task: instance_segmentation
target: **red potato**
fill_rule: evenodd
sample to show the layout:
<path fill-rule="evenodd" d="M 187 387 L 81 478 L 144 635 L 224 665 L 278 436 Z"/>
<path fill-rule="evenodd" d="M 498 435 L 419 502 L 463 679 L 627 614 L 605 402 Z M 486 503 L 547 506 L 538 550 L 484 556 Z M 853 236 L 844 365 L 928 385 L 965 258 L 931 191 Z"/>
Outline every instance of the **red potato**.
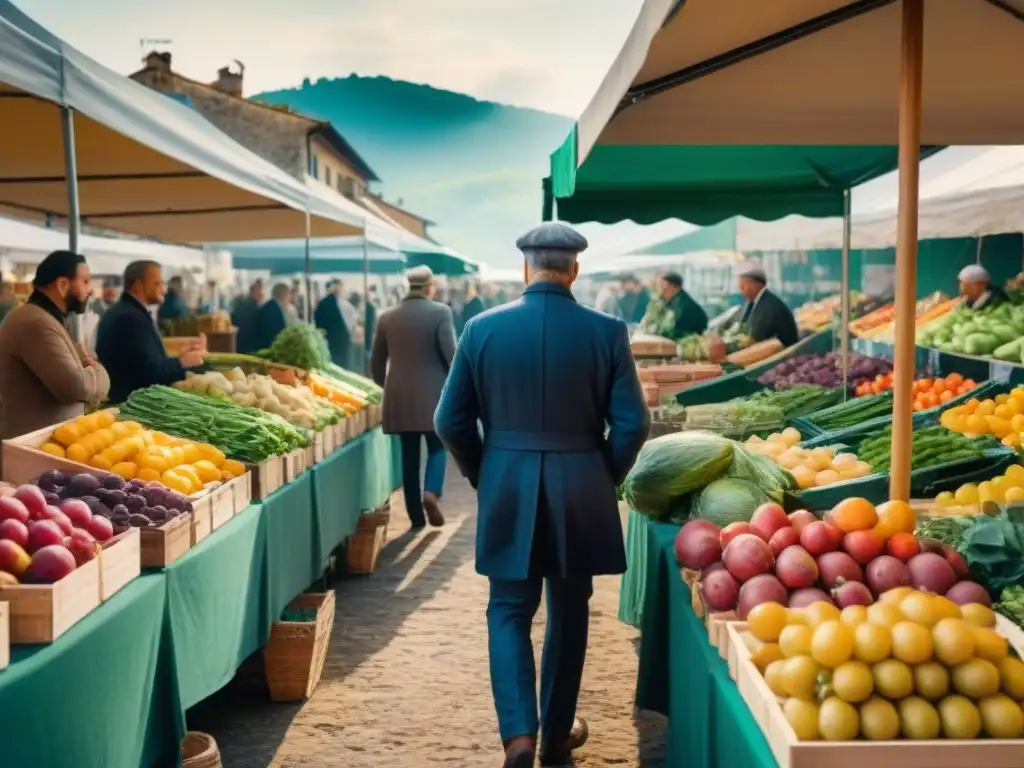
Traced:
<path fill-rule="evenodd" d="M 6 539 L 14 542 L 23 547 L 27 546 L 28 540 L 28 528 L 24 523 L 16 519 L 9 518 L 0 521 L 0 540 Z"/>
<path fill-rule="evenodd" d="M 870 590 L 865 584 L 857 581 L 849 581 L 841 584 L 831 591 L 835 605 L 841 609 L 853 605 L 859 605 L 868 606 L 872 604 L 874 600 Z"/>
<path fill-rule="evenodd" d="M 31 583 L 55 583 L 75 570 L 76 566 L 75 558 L 68 549 L 60 545 L 50 545 L 40 549 L 33 554 L 31 564 L 25 574 L 24 581 Z"/>
<path fill-rule="evenodd" d="M 767 542 L 778 530 L 791 526 L 783 507 L 773 501 L 759 506 L 754 512 L 750 521 L 751 531 Z"/>
<path fill-rule="evenodd" d="M 909 586 L 911 582 L 911 576 L 908 567 L 900 560 L 889 555 L 884 555 L 877 558 L 867 565 L 865 572 L 867 585 L 876 598 L 887 591 L 903 586 Z"/>
<path fill-rule="evenodd" d="M 877 532 L 873 530 L 859 530 L 848 533 L 843 539 L 842 548 L 860 565 L 866 565 L 885 552 L 885 539 Z"/>
<path fill-rule="evenodd" d="M 74 527 L 83 529 L 87 529 L 89 522 L 93 516 L 91 511 L 87 504 L 79 499 L 73 498 L 63 500 L 60 505 L 60 509 L 68 518 Z"/>
<path fill-rule="evenodd" d="M 767 543 L 756 535 L 750 534 L 741 534 L 728 545 L 722 554 L 722 559 L 729 572 L 740 582 L 744 582 L 758 575 L 770 573 L 774 566 L 774 559 Z"/>
<path fill-rule="evenodd" d="M 798 510 L 789 514 L 788 517 L 791 526 L 796 530 L 799 535 L 805 527 L 819 519 L 811 512 L 807 510 Z"/>
<path fill-rule="evenodd" d="M 842 583 L 851 581 L 864 582 L 864 575 L 862 569 L 850 555 L 845 552 L 834 551 L 836 552 L 826 552 L 817 559 L 821 583 L 828 589 L 832 589 Z"/>
<path fill-rule="evenodd" d="M 800 536 L 798 531 L 792 527 L 786 527 L 780 529 L 774 533 L 768 543 L 773 555 L 777 559 L 784 550 L 799 544 Z"/>
<path fill-rule="evenodd" d="M 88 524 L 87 529 L 97 541 L 102 542 L 109 540 L 114 536 L 113 526 L 110 520 L 99 515 L 95 515 L 90 520 Z"/>
<path fill-rule="evenodd" d="M 706 578 L 701 579 L 699 587 L 704 600 L 710 609 L 714 611 L 728 611 L 736 609 L 740 587 L 735 578 L 726 570 L 722 568 L 707 574 Z"/>
<path fill-rule="evenodd" d="M 910 575 L 910 585 L 916 589 L 941 595 L 945 595 L 957 581 L 956 575 L 952 567 L 943 556 L 925 551 L 911 559 L 907 565 Z"/>
<path fill-rule="evenodd" d="M 788 592 L 784 585 L 774 576 L 770 574 L 760 574 L 741 584 L 739 591 L 739 596 L 737 604 L 737 612 L 740 619 L 745 621 L 750 611 L 756 606 L 766 602 L 775 602 L 785 605 L 788 599 Z"/>
<path fill-rule="evenodd" d="M 839 545 L 840 533 L 837 529 L 822 521 L 816 521 L 806 526 L 800 534 L 800 545 L 814 557 L 818 557 L 827 552 L 838 550 Z"/>
<path fill-rule="evenodd" d="M 12 496 L 0 497 L 0 520 L 10 519 L 14 519 L 26 525 L 31 517 L 28 509 L 23 502 Z"/>
<path fill-rule="evenodd" d="M 804 608 L 814 603 L 823 601 L 830 604 L 834 604 L 830 596 L 820 589 L 816 588 L 808 588 L 794 591 L 789 597 L 788 608 Z"/>
<path fill-rule="evenodd" d="M 722 549 L 724 550 L 733 539 L 742 534 L 748 534 L 753 533 L 748 522 L 744 521 L 740 521 L 729 524 L 722 529 L 719 536 Z"/>
<path fill-rule="evenodd" d="M 97 556 L 100 548 L 94 537 L 88 531 L 81 529 L 75 529 L 74 533 L 70 536 L 70 541 L 66 546 L 73 556 L 77 566 L 80 566 Z"/>
<path fill-rule="evenodd" d="M 23 503 L 30 515 L 33 519 L 44 517 L 42 514 L 43 510 L 47 505 L 42 491 L 38 486 L 27 484 L 18 487 L 15 491 L 14 497 Z"/>
<path fill-rule="evenodd" d="M 987 590 L 979 584 L 972 581 L 964 580 L 957 583 L 946 592 L 945 597 L 959 605 L 966 605 L 972 603 L 978 603 L 991 608 L 992 603 L 991 598 Z"/>
<path fill-rule="evenodd" d="M 29 536 L 28 545 L 26 548 L 29 554 L 33 554 L 38 550 L 51 545 L 62 545 L 64 539 L 64 535 L 57 523 L 52 520 L 34 520 L 29 527 Z"/>
<path fill-rule="evenodd" d="M 783 550 L 776 562 L 775 573 L 781 583 L 789 589 L 809 588 L 817 581 L 819 574 L 818 566 L 814 559 L 803 547 L 796 545 Z"/>
<path fill-rule="evenodd" d="M 722 554 L 718 527 L 706 520 L 691 520 L 684 525 L 677 535 L 674 546 L 677 562 L 684 567 L 693 570 L 698 571 L 719 559 Z"/>

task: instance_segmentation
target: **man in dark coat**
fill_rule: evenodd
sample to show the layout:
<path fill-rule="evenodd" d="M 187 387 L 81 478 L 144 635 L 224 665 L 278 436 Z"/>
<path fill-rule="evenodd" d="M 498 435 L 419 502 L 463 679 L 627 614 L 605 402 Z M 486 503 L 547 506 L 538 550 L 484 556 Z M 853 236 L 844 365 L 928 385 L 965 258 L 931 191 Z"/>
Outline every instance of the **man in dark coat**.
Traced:
<path fill-rule="evenodd" d="M 1005 291 L 999 287 L 991 285 L 991 274 L 981 265 L 975 264 L 964 267 L 958 275 L 960 294 L 964 299 L 967 307 L 977 310 L 987 307 L 995 307 L 1010 300 Z"/>
<path fill-rule="evenodd" d="M 158 310 L 158 319 L 162 321 L 173 321 L 188 316 L 189 312 L 188 307 L 183 297 L 184 290 L 183 279 L 179 276 L 174 276 L 168 282 L 166 295 Z"/>
<path fill-rule="evenodd" d="M 620 279 L 622 292 L 619 301 L 619 316 L 623 318 L 626 323 L 632 325 L 639 324 L 645 315 L 649 305 L 650 297 L 647 290 L 634 274 L 626 274 Z M 680 288 L 682 282 L 680 278 Z"/>
<path fill-rule="evenodd" d="M 344 286 L 338 281 L 332 281 L 328 286 L 328 292 L 316 307 L 314 318 L 316 326 L 325 332 L 332 362 L 340 367 L 348 368 L 350 363 L 350 353 L 351 339 L 348 327 L 343 318 L 339 304 L 339 295 Z"/>
<path fill-rule="evenodd" d="M 588 245 L 581 235 L 561 223 L 547 223 L 520 238 L 516 245 L 525 253 L 527 288 L 519 299 L 481 314 L 466 325 L 435 418 L 435 429 L 478 494 L 476 570 L 491 581 L 487 615 L 492 688 L 507 768 L 532 767 L 540 730 L 542 765 L 565 763 L 588 736 L 586 723 L 575 715 L 586 652 L 593 575 L 622 573 L 626 566 L 616 489 L 630 469 L 649 431 L 649 417 L 623 321 L 577 303 L 569 289 L 578 274 L 577 254 Z M 547 624 L 542 670 L 539 719 L 530 629 L 546 584 Z"/>
<path fill-rule="evenodd" d="M 787 347 L 796 343 L 799 338 L 799 332 L 792 310 L 776 295 L 767 289 L 767 277 L 761 268 L 752 268 L 739 275 L 739 291 L 746 301 L 737 322 L 742 330 L 757 343 L 774 337 Z"/>
<path fill-rule="evenodd" d="M 476 285 L 472 282 L 468 282 L 466 288 L 466 300 L 462 308 L 461 312 L 460 333 L 467 323 L 475 317 L 483 312 L 486 308 L 482 299 L 478 293 Z"/>
<path fill-rule="evenodd" d="M 259 311 L 265 299 L 263 281 L 257 280 L 250 286 L 249 295 L 241 298 L 237 301 L 231 313 L 232 325 L 237 328 L 236 351 L 243 354 L 250 354 L 259 350 Z"/>
<path fill-rule="evenodd" d="M 168 357 L 150 311 L 150 307 L 159 306 L 164 298 L 164 286 L 160 265 L 152 261 L 138 261 L 129 264 L 124 273 L 124 291 L 119 301 L 103 314 L 97 332 L 96 352 L 100 362 L 108 372 L 110 379 L 110 401 L 116 404 L 123 402 L 133 391 L 157 384 L 169 385 L 186 378 L 186 369 L 202 366 L 205 353 L 205 337 L 201 337 L 177 358 Z"/>
<path fill-rule="evenodd" d="M 258 349 L 269 348 L 279 333 L 298 318 L 291 304 L 291 288 L 285 283 L 278 283 L 273 286 L 271 299 L 260 308 L 257 322 L 259 345 Z"/>
<path fill-rule="evenodd" d="M 668 272 L 660 278 L 659 287 L 661 296 L 666 301 L 666 308 L 673 313 L 674 323 L 670 338 L 675 341 L 689 335 L 703 333 L 707 328 L 707 316 L 705 312 L 683 288 L 682 276 L 675 272 Z"/>
<path fill-rule="evenodd" d="M 379 317 L 370 360 L 371 375 L 376 383 L 384 388 L 382 407 L 382 426 L 386 433 L 399 435 L 401 444 L 403 491 L 408 515 L 413 528 L 423 528 L 428 520 L 435 527 L 445 523 L 439 505 L 443 490 L 446 466 L 446 452 L 434 430 L 434 413 L 455 352 L 456 341 L 452 313 L 446 305 L 433 300 L 434 286 L 433 274 L 429 267 L 422 265 L 408 270 L 409 292 L 401 303 L 382 312 Z M 427 459 L 421 497 L 420 468 L 421 446 L 425 440 L 427 447 Z"/>

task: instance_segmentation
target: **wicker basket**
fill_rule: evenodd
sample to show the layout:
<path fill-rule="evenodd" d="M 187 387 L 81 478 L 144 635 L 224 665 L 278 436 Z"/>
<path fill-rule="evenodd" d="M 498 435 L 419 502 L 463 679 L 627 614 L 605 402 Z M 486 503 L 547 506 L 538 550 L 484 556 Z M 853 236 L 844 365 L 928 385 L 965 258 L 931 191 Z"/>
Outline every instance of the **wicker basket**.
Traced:
<path fill-rule="evenodd" d="M 218 747 L 216 741 L 211 735 L 196 731 L 188 731 L 182 742 L 182 768 L 223 768 Z"/>
<path fill-rule="evenodd" d="M 271 699 L 276 702 L 289 702 L 300 701 L 310 696 L 320 679 L 327 652 L 335 614 L 335 591 L 329 590 L 324 593 L 309 593 L 298 596 L 288 607 L 294 609 L 316 609 L 315 621 L 305 622 L 276 621 L 272 626 L 270 638 L 263 652 L 265 671 Z"/>
<path fill-rule="evenodd" d="M 390 522 L 390 502 L 370 512 L 365 512 L 361 514 L 357 522 L 357 531 L 371 531 L 379 527 L 387 528 Z"/>
<path fill-rule="evenodd" d="M 385 542 L 386 530 L 383 526 L 378 525 L 368 529 L 359 529 L 348 538 L 347 549 L 347 564 L 349 572 L 356 574 L 370 574 L 374 572 L 377 560 Z M 367 514 L 362 517 L 369 517 Z"/>

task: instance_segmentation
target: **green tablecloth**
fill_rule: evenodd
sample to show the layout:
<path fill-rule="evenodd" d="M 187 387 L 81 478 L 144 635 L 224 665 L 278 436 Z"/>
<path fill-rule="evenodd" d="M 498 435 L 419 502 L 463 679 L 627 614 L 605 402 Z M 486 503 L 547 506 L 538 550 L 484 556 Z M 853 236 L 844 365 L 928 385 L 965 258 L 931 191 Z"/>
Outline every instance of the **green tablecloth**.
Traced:
<path fill-rule="evenodd" d="M 672 547 L 679 526 L 647 522 L 648 552 L 636 704 L 640 708 L 659 712 L 669 717 L 668 765 L 695 768 L 702 766 L 741 766 L 748 768 L 774 768 L 776 764 L 765 739 L 730 678 L 725 663 L 708 641 L 705 627 L 692 611 L 689 591 L 680 576 Z"/>
<path fill-rule="evenodd" d="M 626 549 L 627 571 L 621 576 L 618 619 L 636 628 L 641 627 L 645 596 L 646 574 L 648 553 L 647 541 L 646 518 L 630 508 L 627 515 Z"/>
<path fill-rule="evenodd" d="M 365 434 L 330 459 L 258 503 L 254 503 L 165 570 L 142 575 L 51 645 L 13 648 L 11 666 L 0 675 L 0 766 L 45 766 L 49 768 L 135 768 L 172 761 L 185 731 L 185 711 L 229 682 L 244 659 L 264 645 L 272 624 L 290 600 L 318 578 L 323 568 L 323 520 L 337 518 L 339 509 L 359 511 L 382 504 L 398 483 L 397 441 L 377 429 Z M 319 482 L 331 495 L 315 490 Z M 358 478 L 351 487 L 344 478 Z"/>
<path fill-rule="evenodd" d="M 98 608 L 52 645 L 12 647 L 11 666 L 0 674 L 0 765 L 14 767 L 81 768 L 88 766 L 123 768 L 153 765 L 159 758 L 173 755 L 184 733 L 173 704 L 175 697 L 164 651 L 165 584 L 163 574 L 146 574 L 125 587 L 118 595 Z"/>

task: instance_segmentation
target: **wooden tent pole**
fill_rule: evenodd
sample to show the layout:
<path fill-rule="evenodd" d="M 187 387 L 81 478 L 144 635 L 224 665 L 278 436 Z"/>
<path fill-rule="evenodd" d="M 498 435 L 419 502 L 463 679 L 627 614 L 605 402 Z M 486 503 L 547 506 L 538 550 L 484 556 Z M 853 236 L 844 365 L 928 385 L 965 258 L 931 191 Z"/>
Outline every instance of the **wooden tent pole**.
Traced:
<path fill-rule="evenodd" d="M 910 493 L 912 422 L 912 386 L 915 370 L 916 275 L 918 235 L 919 164 L 922 110 L 923 25 L 924 0 L 902 0 L 901 67 L 899 101 L 899 191 L 896 264 L 895 325 L 892 443 L 890 499 L 908 501 Z"/>

